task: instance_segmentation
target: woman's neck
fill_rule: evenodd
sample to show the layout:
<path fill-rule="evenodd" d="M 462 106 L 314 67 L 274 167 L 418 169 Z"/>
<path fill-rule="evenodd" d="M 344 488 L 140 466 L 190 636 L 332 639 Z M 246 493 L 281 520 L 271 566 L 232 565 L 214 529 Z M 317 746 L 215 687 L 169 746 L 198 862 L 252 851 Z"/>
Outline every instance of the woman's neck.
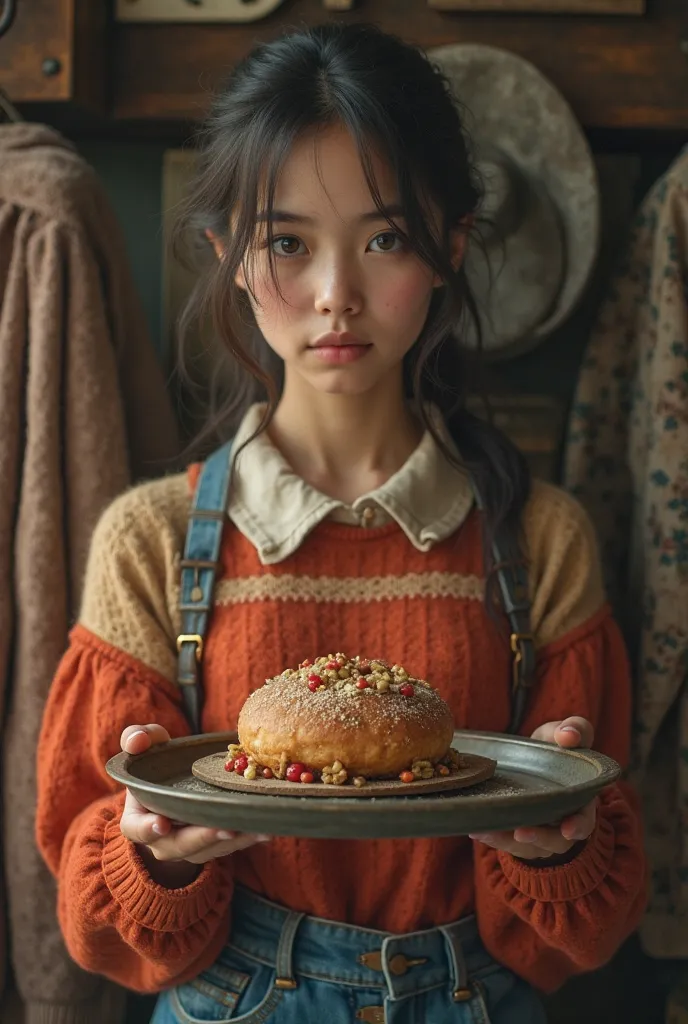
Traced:
<path fill-rule="evenodd" d="M 306 396 L 300 387 L 287 384 L 269 429 L 269 435 L 296 473 L 319 491 L 348 504 L 381 485 L 400 469 L 420 442 L 424 430 L 405 402 L 400 386 L 371 394 L 356 396 L 323 394 L 310 389 Z"/>

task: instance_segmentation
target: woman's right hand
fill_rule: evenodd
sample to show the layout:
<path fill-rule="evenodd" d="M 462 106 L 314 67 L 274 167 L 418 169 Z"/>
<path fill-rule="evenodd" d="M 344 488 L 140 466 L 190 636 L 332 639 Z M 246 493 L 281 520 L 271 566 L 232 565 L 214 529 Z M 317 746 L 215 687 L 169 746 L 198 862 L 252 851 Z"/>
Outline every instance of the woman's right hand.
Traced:
<path fill-rule="evenodd" d="M 121 821 L 121 830 L 124 836 L 135 844 L 153 880 L 168 888 L 178 888 L 191 883 L 200 872 L 200 866 L 212 859 L 227 856 L 260 842 L 269 841 L 269 836 L 226 831 L 176 822 L 148 810 L 131 791 L 127 790 Z M 130 754 L 141 754 L 155 744 L 169 742 L 170 736 L 162 726 L 156 724 L 127 726 L 120 737 L 121 749 Z"/>

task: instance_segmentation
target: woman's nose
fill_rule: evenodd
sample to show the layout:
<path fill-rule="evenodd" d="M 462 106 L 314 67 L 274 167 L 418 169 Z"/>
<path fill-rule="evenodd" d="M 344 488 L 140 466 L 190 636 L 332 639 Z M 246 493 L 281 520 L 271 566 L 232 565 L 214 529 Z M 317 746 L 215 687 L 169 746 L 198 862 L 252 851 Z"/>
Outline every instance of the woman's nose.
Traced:
<path fill-rule="evenodd" d="M 323 269 L 318 278 L 315 296 L 315 307 L 318 312 L 327 315 L 354 315 L 362 309 L 362 294 L 360 285 L 351 269 L 344 264 L 337 264 Z"/>

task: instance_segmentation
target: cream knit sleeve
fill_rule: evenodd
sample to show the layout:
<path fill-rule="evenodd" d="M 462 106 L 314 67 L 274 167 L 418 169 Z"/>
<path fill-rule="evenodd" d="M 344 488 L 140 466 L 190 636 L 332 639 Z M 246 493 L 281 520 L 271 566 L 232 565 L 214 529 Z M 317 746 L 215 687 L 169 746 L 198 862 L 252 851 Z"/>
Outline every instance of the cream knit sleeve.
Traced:
<path fill-rule="evenodd" d="M 175 678 L 176 656 L 176 638 L 180 630 L 178 606 L 179 592 L 179 568 L 190 504 L 190 491 L 186 474 L 178 474 L 133 488 L 115 500 L 103 514 L 94 532 L 86 573 L 79 622 L 102 640 L 132 656 L 170 680 Z"/>
<path fill-rule="evenodd" d="M 537 648 L 543 647 L 565 635 L 588 620 L 600 610 L 606 601 L 595 532 L 592 523 L 582 506 L 573 497 L 552 485 L 535 480 L 530 500 L 525 511 L 523 528 L 532 604 L 531 622 Z"/>

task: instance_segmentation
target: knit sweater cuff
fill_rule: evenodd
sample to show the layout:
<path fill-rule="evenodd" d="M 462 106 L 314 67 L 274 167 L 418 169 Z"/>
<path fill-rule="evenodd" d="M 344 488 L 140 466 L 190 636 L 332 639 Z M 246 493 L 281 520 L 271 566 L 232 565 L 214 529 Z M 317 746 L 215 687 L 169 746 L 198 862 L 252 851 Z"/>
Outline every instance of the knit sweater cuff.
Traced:
<path fill-rule="evenodd" d="M 152 880 L 134 845 L 121 832 L 119 820 L 108 822 L 105 829 L 102 866 L 106 883 L 115 902 L 134 920 L 143 927 L 160 932 L 176 932 L 185 930 L 204 918 L 211 908 L 217 908 L 218 904 L 229 900 L 231 893 L 231 872 L 224 869 L 220 860 L 213 860 L 206 863 L 198 877 L 188 886 L 178 889 L 167 889 Z"/>
<path fill-rule="evenodd" d="M 512 886 L 527 897 L 540 902 L 557 902 L 574 900 L 587 895 L 596 890 L 606 877 L 613 859 L 615 844 L 615 835 L 612 823 L 599 816 L 595 828 L 586 845 L 575 859 L 563 865 L 548 867 L 538 867 L 536 862 L 528 864 L 503 851 L 499 851 L 499 860 L 503 873 Z"/>

